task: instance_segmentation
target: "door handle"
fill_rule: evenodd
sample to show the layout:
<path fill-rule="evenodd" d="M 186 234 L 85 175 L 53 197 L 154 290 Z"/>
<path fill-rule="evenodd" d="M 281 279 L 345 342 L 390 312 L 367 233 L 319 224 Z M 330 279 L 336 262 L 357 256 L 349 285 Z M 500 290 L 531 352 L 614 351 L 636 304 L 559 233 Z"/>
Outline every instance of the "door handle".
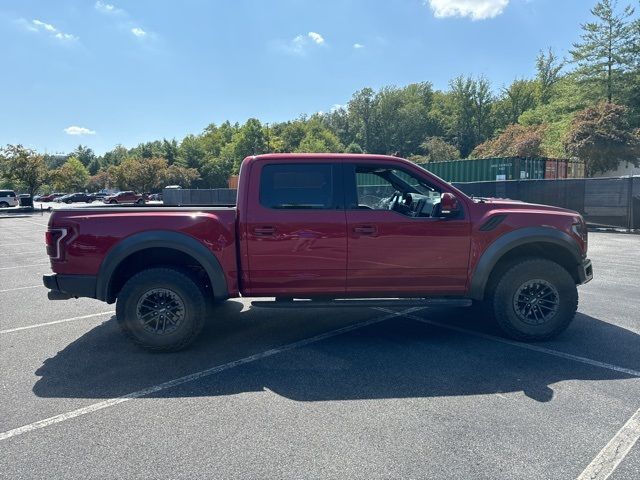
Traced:
<path fill-rule="evenodd" d="M 363 235 L 372 235 L 376 233 L 377 233 L 377 227 L 372 225 L 360 225 L 362 226 L 357 226 L 353 228 L 353 232 Z"/>
<path fill-rule="evenodd" d="M 270 236 L 274 235 L 276 230 L 275 227 L 271 226 L 264 226 L 260 227 L 254 227 L 253 229 L 253 233 L 258 236 Z"/>

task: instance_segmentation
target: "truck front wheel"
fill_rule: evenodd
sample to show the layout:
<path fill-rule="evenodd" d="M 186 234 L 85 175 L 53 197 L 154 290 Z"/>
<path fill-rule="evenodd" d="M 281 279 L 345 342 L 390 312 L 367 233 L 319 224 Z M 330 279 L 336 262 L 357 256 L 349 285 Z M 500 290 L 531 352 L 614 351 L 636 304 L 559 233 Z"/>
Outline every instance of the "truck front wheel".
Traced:
<path fill-rule="evenodd" d="M 540 341 L 553 338 L 566 329 L 573 319 L 577 310 L 578 300 L 577 288 L 573 278 L 563 267 L 556 263 L 545 259 L 527 259 L 514 264 L 499 280 L 493 292 L 490 305 L 497 323 L 506 335 L 519 341 Z"/>
<path fill-rule="evenodd" d="M 154 351 L 177 351 L 183 349 L 192 343 L 202 331 L 207 311 L 205 296 L 197 283 L 189 276 L 177 270 L 166 268 L 153 268 L 141 272 L 130 278 L 119 293 L 116 308 L 116 318 L 123 332 L 136 344 L 146 349 Z"/>

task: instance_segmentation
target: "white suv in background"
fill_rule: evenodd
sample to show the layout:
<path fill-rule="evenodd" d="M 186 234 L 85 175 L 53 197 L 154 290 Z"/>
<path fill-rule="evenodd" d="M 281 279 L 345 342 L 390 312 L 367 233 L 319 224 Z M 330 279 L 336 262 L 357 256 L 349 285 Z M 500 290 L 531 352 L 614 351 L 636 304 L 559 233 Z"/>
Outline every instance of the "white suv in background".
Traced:
<path fill-rule="evenodd" d="M 14 191 L 10 190 L 0 190 L 0 208 L 13 207 L 17 206 L 20 203 Z"/>

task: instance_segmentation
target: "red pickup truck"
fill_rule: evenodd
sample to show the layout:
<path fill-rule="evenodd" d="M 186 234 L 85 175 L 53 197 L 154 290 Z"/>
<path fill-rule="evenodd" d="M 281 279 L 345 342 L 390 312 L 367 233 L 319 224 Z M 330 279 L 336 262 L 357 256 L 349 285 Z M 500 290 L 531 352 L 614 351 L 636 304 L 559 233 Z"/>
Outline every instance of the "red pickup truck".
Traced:
<path fill-rule="evenodd" d="M 246 158 L 241 167 L 236 206 L 146 207 L 93 207 L 57 210 L 51 215 L 45 241 L 54 274 L 43 277 L 51 299 L 89 297 L 116 304 L 116 318 L 123 331 L 136 343 L 149 349 L 169 351 L 184 348 L 197 337 L 206 318 L 216 316 L 214 305 L 234 297 L 274 297 L 273 307 L 307 307 L 378 302 L 384 297 L 403 304 L 453 300 L 479 304 L 483 312 L 490 312 L 507 336 L 524 341 L 546 340 L 564 330 L 574 317 L 578 304 L 577 286 L 592 279 L 592 264 L 587 258 L 587 228 L 579 213 L 559 208 L 507 200 L 470 197 L 412 162 L 389 156 L 337 154 L 270 154 Z M 267 301 L 253 304 L 268 307 Z"/>
<path fill-rule="evenodd" d="M 139 205 L 143 205 L 145 203 L 145 199 L 144 195 L 138 194 L 132 191 L 121 191 L 103 198 L 103 202 L 109 204 L 117 204 L 134 203 Z"/>

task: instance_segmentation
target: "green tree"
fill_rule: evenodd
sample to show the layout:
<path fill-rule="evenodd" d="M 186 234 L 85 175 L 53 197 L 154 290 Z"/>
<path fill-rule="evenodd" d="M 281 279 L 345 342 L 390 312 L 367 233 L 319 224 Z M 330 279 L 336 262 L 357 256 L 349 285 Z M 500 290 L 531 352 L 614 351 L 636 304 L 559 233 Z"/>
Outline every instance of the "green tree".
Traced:
<path fill-rule="evenodd" d="M 351 143 L 346 147 L 345 151 L 346 153 L 361 154 L 363 153 L 362 147 L 356 143 Z"/>
<path fill-rule="evenodd" d="M 565 141 L 566 150 L 570 155 L 584 160 L 587 176 L 592 176 L 594 173 L 617 169 L 621 162 L 627 162 L 636 166 L 640 165 L 640 136 L 638 131 L 632 131 L 626 118 L 627 108 L 623 106 L 604 102 L 592 107 L 587 108 L 577 114 L 572 122 Z"/>
<path fill-rule="evenodd" d="M 91 160 L 92 161 L 88 164 L 87 168 L 91 176 L 92 175 L 96 175 L 100 169 L 101 165 L 100 160 L 96 157 Z"/>
<path fill-rule="evenodd" d="M 522 157 L 534 157 L 543 156 L 542 145 L 543 138 L 542 133 L 545 127 L 539 126 L 525 126 L 513 124 L 508 126 L 505 130 L 495 137 L 477 146 L 471 154 L 471 158 L 511 157 L 515 156 Z"/>
<path fill-rule="evenodd" d="M 348 104 L 349 119 L 355 134 L 354 140 L 362 146 L 365 152 L 371 152 L 372 128 L 372 116 L 374 91 L 368 87 L 354 93 Z"/>
<path fill-rule="evenodd" d="M 105 153 L 102 158 L 101 165 L 107 168 L 112 165 L 119 165 L 123 160 L 127 158 L 129 154 L 127 148 L 121 145 L 117 145 L 114 149 Z"/>
<path fill-rule="evenodd" d="M 175 163 L 179 156 L 179 149 L 176 140 L 174 139 L 171 140 L 163 139 L 162 144 L 162 158 L 166 159 L 169 165 L 171 165 Z"/>
<path fill-rule="evenodd" d="M 18 188 L 26 190 L 30 195 L 34 195 L 38 190 L 47 180 L 48 176 L 48 171 L 43 156 L 19 144 L 17 145 L 8 145 L 4 148 L 0 150 L 0 172 L 1 176 L 14 183 Z"/>
<path fill-rule="evenodd" d="M 79 145 L 72 153 L 71 155 L 79 160 L 86 167 L 90 166 L 89 165 L 96 157 L 92 149 L 83 145 Z"/>
<path fill-rule="evenodd" d="M 442 137 L 428 137 L 422 142 L 421 147 L 425 155 L 420 157 L 420 162 L 433 162 L 451 160 L 455 160 L 460 158 L 460 152 L 456 147 L 448 143 Z"/>
<path fill-rule="evenodd" d="M 331 152 L 335 153 L 344 151 L 344 147 L 335 134 L 325 127 L 321 120 L 318 116 L 314 116 L 305 124 L 306 132 L 295 151 L 300 153 L 305 152 L 309 153 L 320 152 Z"/>
<path fill-rule="evenodd" d="M 185 188 L 190 188 L 194 182 L 201 178 L 197 169 L 184 167 L 174 164 L 164 170 L 161 180 L 165 185 L 179 185 Z"/>
<path fill-rule="evenodd" d="M 206 155 L 203 143 L 200 137 L 193 135 L 187 135 L 182 141 L 178 150 L 178 159 L 177 163 L 181 166 L 189 168 L 199 168 L 201 165 Z"/>
<path fill-rule="evenodd" d="M 374 97 L 372 113 L 372 123 L 369 138 L 369 152 L 376 153 L 391 153 L 402 156 L 406 156 L 417 151 L 421 143 L 426 136 L 438 135 L 440 131 L 440 123 L 429 113 L 433 98 L 433 91 L 430 83 L 409 84 L 405 88 L 387 87 L 380 90 Z"/>
<path fill-rule="evenodd" d="M 234 166 L 234 162 L 232 158 L 213 158 L 205 160 L 200 173 L 205 187 L 210 188 L 228 188 L 228 179 L 233 174 Z"/>
<path fill-rule="evenodd" d="M 105 170 L 100 170 L 95 174 L 90 176 L 87 181 L 86 185 L 87 189 L 93 192 L 94 191 L 102 190 L 108 188 L 110 185 L 110 178 L 108 172 Z"/>
<path fill-rule="evenodd" d="M 84 190 L 90 175 L 87 169 L 81 161 L 77 157 L 72 156 L 59 168 L 52 173 L 54 188 L 60 191 L 69 192 L 75 192 Z"/>
<path fill-rule="evenodd" d="M 493 98 L 489 82 L 484 78 L 475 79 L 468 77 L 458 76 L 450 82 L 450 91 L 434 96 L 434 114 L 440 118 L 446 133 L 445 137 L 458 148 L 463 158 L 469 154 L 475 146 L 490 138 L 495 128 L 492 112 Z"/>
<path fill-rule="evenodd" d="M 150 192 L 161 188 L 168 168 L 168 162 L 162 158 L 128 158 L 119 166 L 123 171 L 123 178 L 127 188 L 143 193 Z"/>
<path fill-rule="evenodd" d="M 633 40 L 633 26 L 629 19 L 635 10 L 630 6 L 623 7 L 622 11 L 618 11 L 616 0 L 600 0 L 591 11 L 594 21 L 581 25 L 583 32 L 581 36 L 582 41 L 574 44 L 571 53 L 573 60 L 577 65 L 576 72 L 583 82 L 593 84 L 600 87 L 609 103 L 619 98 L 622 88 L 622 83 L 623 74 L 631 67 L 633 60 L 628 47 Z"/>
<path fill-rule="evenodd" d="M 503 128 L 510 124 L 517 123 L 519 118 L 523 113 L 536 107 L 539 87 L 537 81 L 520 79 L 515 81 L 507 88 L 502 90 L 502 98 L 494 104 L 494 112 L 499 128 Z"/>
<path fill-rule="evenodd" d="M 538 99 L 540 104 L 547 104 L 550 100 L 553 93 L 554 86 L 558 81 L 560 77 L 560 73 L 564 66 L 564 62 L 559 59 L 550 47 L 547 52 L 541 51 L 536 59 L 536 79 L 539 88 Z"/>
<path fill-rule="evenodd" d="M 238 170 L 242 160 L 248 156 L 261 154 L 267 152 L 267 144 L 264 130 L 259 120 L 251 117 L 239 130 L 233 137 L 232 141 L 233 147 L 233 152 L 235 163 L 235 169 Z"/>

